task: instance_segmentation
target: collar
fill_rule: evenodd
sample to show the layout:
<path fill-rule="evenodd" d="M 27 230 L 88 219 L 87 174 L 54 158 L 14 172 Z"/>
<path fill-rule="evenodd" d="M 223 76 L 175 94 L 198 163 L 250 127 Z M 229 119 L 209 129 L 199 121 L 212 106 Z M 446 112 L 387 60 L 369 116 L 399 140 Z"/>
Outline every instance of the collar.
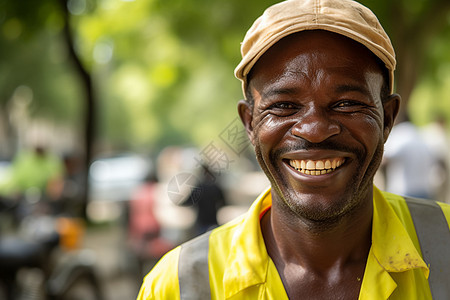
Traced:
<path fill-rule="evenodd" d="M 397 287 L 397 283 L 392 276 L 393 273 L 399 273 L 421 268 L 426 278 L 428 278 L 429 270 L 419 253 L 408 231 L 414 236 L 414 227 L 404 200 L 398 196 L 396 205 L 405 205 L 401 208 L 397 207 L 398 214 L 393 210 L 393 205 L 389 204 L 384 194 L 374 187 L 374 192 L 373 201 L 374 205 L 372 233 L 372 246 L 370 250 L 365 271 L 359 299 L 388 299 Z M 399 215 L 404 220 L 401 222 Z M 409 223 L 406 219 L 409 218 Z"/>
<path fill-rule="evenodd" d="M 239 226 L 237 226 L 231 243 L 230 252 L 227 262 L 227 266 L 224 272 L 224 277 L 225 297 L 228 298 L 249 287 L 263 283 L 266 281 L 269 262 L 269 258 L 262 235 L 260 224 L 260 214 L 272 205 L 272 200 L 270 192 L 270 187 L 257 198 L 257 199 L 252 205 Z"/>
<path fill-rule="evenodd" d="M 388 272 L 402 272 L 418 268 L 422 268 L 426 279 L 429 275 L 429 269 L 414 244 L 406 228 L 397 215 L 392 207 L 382 193 L 374 186 L 374 208 L 372 234 L 372 241 L 373 253 L 381 266 Z"/>
<path fill-rule="evenodd" d="M 430 271 L 415 246 L 403 224 L 382 193 L 374 186 L 374 207 L 372 233 L 372 246 L 370 251 L 361 293 L 372 291 L 370 287 L 366 290 L 364 282 L 376 282 L 384 277 L 384 282 L 390 282 L 389 288 L 385 290 L 387 296 L 395 289 L 396 283 L 388 273 L 393 272 L 403 272 L 421 267 L 424 274 L 427 279 Z M 272 204 L 271 189 L 267 188 L 252 205 L 233 235 L 227 265 L 224 274 L 225 297 L 228 298 L 249 287 L 265 283 L 270 259 L 265 246 L 260 226 L 260 214 L 267 210 Z"/>

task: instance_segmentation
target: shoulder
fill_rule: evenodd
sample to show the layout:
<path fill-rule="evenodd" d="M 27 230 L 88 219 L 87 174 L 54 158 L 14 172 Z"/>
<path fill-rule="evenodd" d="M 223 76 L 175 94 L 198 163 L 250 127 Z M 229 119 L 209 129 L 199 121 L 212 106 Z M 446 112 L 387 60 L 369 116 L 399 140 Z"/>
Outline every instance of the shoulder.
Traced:
<path fill-rule="evenodd" d="M 446 218 L 447 222 L 449 225 L 449 230 L 450 228 L 450 205 L 446 203 L 438 202 L 437 202 L 440 207 L 442 210 Z"/>
<path fill-rule="evenodd" d="M 157 299 L 179 299 L 178 270 L 178 262 L 181 248 L 177 247 L 166 254 L 161 259 L 145 277 L 138 296 L 136 300 Z"/>
<path fill-rule="evenodd" d="M 180 246 L 179 265 L 180 265 L 179 269 L 184 268 L 193 272 L 197 269 L 203 269 L 205 264 L 209 264 L 209 269 L 213 269 L 225 267 L 225 262 L 233 243 L 233 239 L 237 229 L 240 227 L 240 218 L 237 219 L 218 227 L 195 238 L 189 241 L 184 243 Z"/>
<path fill-rule="evenodd" d="M 399 195 L 383 191 L 381 193 L 386 201 L 393 210 L 397 216 L 401 221 L 404 224 L 412 223 L 412 222 L 408 206 L 406 202 L 405 198 Z"/>
<path fill-rule="evenodd" d="M 450 206 L 449 204 L 427 199 L 424 199 L 405 197 L 386 192 L 383 192 L 384 197 L 390 205 L 401 219 L 406 215 L 410 215 L 410 209 L 413 204 L 417 210 L 426 210 L 431 209 L 439 213 L 439 207 L 444 215 L 447 222 L 450 227 Z"/>
<path fill-rule="evenodd" d="M 225 260 L 229 251 L 233 234 L 241 218 L 239 218 L 184 243 L 167 253 L 153 268 L 144 279 L 137 300 L 156 299 L 180 299 L 179 295 L 180 291 L 179 274 L 190 274 L 189 276 L 201 282 L 202 277 L 208 273 L 208 269 L 220 269 L 224 268 L 226 264 Z M 217 271 L 213 273 L 221 273 Z M 205 269 L 207 273 L 204 273 Z"/>

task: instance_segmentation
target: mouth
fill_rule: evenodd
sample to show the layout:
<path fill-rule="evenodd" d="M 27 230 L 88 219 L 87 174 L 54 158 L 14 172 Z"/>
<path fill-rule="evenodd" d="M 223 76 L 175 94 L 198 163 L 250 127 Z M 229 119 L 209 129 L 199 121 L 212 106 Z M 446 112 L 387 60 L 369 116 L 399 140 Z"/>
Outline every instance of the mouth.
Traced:
<path fill-rule="evenodd" d="M 331 173 L 335 171 L 345 162 L 345 158 L 340 157 L 338 158 L 334 158 L 319 160 L 289 160 L 289 165 L 300 173 L 304 174 L 309 175 L 317 176 Z"/>

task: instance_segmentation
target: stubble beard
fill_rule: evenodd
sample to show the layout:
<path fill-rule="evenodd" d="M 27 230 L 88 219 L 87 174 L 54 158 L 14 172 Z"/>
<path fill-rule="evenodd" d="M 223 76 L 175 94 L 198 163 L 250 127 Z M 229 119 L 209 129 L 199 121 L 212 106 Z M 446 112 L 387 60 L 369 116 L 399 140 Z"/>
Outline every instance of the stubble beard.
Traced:
<path fill-rule="evenodd" d="M 288 186 L 287 181 L 280 180 L 276 181 L 276 174 L 282 174 L 278 164 L 273 163 L 279 160 L 278 154 L 271 157 L 270 161 L 274 168 L 273 175 L 268 167 L 261 152 L 261 148 L 259 144 L 255 144 L 255 149 L 256 157 L 260 165 L 270 182 L 273 189 L 280 200 L 276 204 L 287 214 L 299 219 L 308 224 L 312 231 L 325 231 L 339 223 L 347 216 L 352 214 L 361 206 L 366 204 L 367 195 L 373 190 L 373 178 L 380 164 L 384 150 L 384 144 L 380 142 L 365 173 L 362 178 L 354 176 L 346 186 L 345 195 L 350 195 L 332 206 L 324 207 L 318 204 L 313 207 L 302 204 L 300 200 L 301 195 L 293 191 L 292 187 Z M 356 153 L 358 164 L 358 169 L 361 171 L 365 155 L 362 151 L 354 149 L 352 153 Z M 292 192 L 283 192 L 283 190 Z"/>

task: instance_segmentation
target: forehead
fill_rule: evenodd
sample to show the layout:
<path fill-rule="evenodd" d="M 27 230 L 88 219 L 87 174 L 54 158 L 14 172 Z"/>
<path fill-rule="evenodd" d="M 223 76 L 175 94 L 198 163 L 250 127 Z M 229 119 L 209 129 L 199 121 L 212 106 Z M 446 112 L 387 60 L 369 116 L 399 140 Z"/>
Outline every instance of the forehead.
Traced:
<path fill-rule="evenodd" d="M 331 32 L 320 30 L 313 30 L 296 33 L 288 36 L 279 41 L 266 52 L 257 62 L 248 75 L 249 85 L 252 85 L 253 79 L 257 79 L 274 80 L 282 75 L 301 73 L 308 69 L 308 72 L 313 72 L 319 68 L 330 74 L 334 73 L 349 77 L 357 77 L 364 76 L 367 72 L 383 74 L 382 62 L 369 50 L 361 44 L 347 37 Z"/>

